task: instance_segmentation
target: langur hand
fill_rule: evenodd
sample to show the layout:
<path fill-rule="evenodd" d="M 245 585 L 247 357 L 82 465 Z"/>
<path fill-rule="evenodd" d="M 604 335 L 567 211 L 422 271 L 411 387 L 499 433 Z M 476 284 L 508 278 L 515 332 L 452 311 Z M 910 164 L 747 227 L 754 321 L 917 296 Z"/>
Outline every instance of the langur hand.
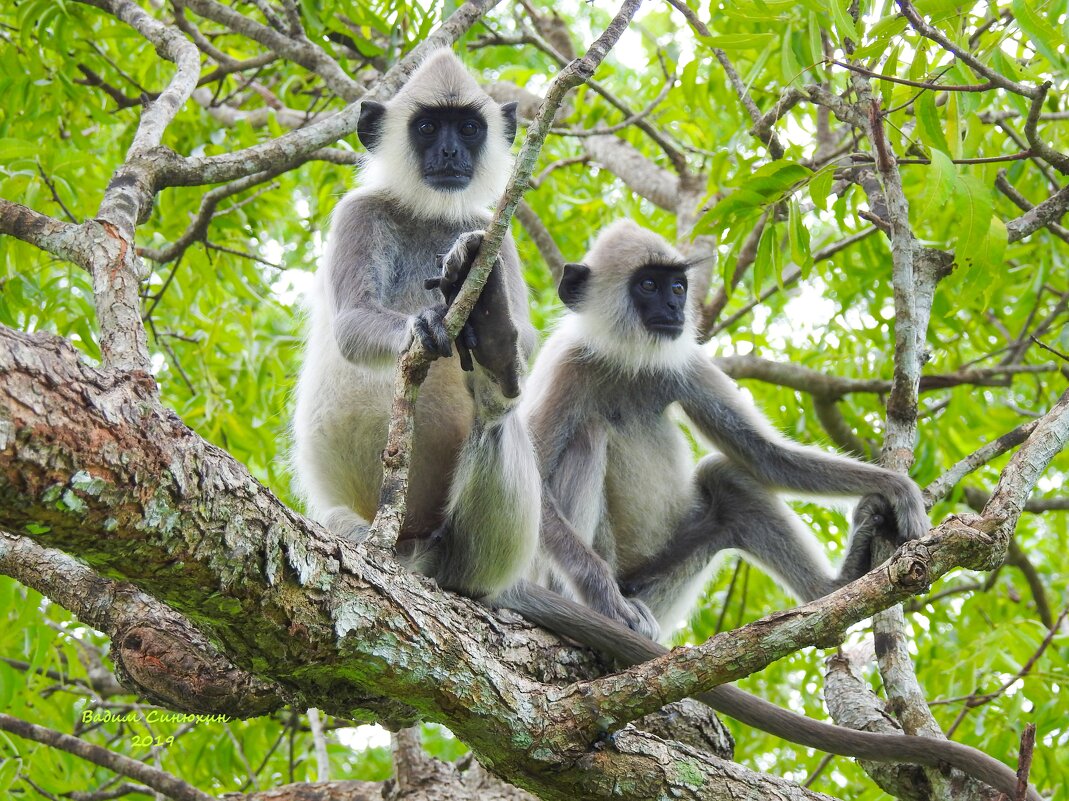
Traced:
<path fill-rule="evenodd" d="M 419 341 L 431 358 L 450 357 L 452 353 L 451 344 L 444 323 L 444 319 L 447 309 L 446 304 L 437 304 L 422 311 L 412 318 L 411 333 L 413 338 Z"/>

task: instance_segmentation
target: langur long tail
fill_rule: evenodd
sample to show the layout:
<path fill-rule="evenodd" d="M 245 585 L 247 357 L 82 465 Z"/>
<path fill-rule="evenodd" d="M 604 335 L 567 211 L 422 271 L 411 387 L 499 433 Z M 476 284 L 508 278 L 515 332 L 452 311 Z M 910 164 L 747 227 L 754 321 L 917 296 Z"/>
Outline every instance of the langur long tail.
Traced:
<path fill-rule="evenodd" d="M 772 734 L 794 743 L 833 754 L 872 761 L 909 763 L 939 768 L 950 765 L 1006 794 L 1011 798 L 1016 798 L 1018 780 L 1015 771 L 981 751 L 953 741 L 916 736 L 863 732 L 818 721 L 796 714 L 730 685 L 721 685 L 694 697 L 703 703 L 747 725 Z M 666 654 L 669 649 L 586 607 L 569 600 L 550 590 L 523 581 L 496 600 L 498 604 L 518 612 L 530 621 L 584 644 L 628 667 Z M 1044 801 L 1038 792 L 1029 785 L 1026 797 L 1029 801 Z"/>

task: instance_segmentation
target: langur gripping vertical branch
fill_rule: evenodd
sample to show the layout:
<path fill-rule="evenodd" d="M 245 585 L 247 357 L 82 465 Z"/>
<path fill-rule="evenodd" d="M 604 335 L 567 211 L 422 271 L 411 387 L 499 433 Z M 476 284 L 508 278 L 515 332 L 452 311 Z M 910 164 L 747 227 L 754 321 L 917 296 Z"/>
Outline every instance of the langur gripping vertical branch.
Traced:
<path fill-rule="evenodd" d="M 625 0 L 616 16 L 583 56 L 567 65 L 553 80 L 534 120 L 528 128 L 520 153 L 504 193 L 487 228 L 481 249 L 460 292 L 451 305 L 445 324 L 450 337 L 456 337 L 470 314 L 486 282 L 505 237 L 511 219 L 526 187 L 557 110 L 566 94 L 591 77 L 598 66 L 626 29 L 641 4 L 641 0 Z M 408 477 L 414 430 L 415 408 L 420 386 L 427 375 L 431 359 L 417 339 L 400 357 L 398 361 L 387 443 L 383 453 L 384 474 L 379 508 L 371 528 L 371 535 L 379 546 L 391 548 L 395 545 L 405 518 Z"/>

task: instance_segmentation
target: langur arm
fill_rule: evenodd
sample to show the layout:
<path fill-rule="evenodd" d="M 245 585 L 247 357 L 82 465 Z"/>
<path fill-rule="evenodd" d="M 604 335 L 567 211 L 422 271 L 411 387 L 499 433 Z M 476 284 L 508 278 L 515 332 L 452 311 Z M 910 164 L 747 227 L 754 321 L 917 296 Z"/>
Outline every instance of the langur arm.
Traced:
<path fill-rule="evenodd" d="M 776 432 L 742 395 L 740 391 L 724 373 L 704 359 L 695 359 L 681 377 L 680 402 L 685 412 L 698 428 L 734 462 L 743 466 L 763 484 L 781 489 L 806 493 L 857 496 L 876 494 L 886 498 L 894 515 L 900 541 L 922 537 L 930 529 L 919 488 L 908 477 L 874 465 L 789 442 Z"/>
<path fill-rule="evenodd" d="M 643 636 L 656 640 L 661 632 L 655 616 L 642 601 L 624 596 L 608 563 L 582 541 L 557 507 L 550 490 L 544 484 L 543 491 L 540 534 L 542 546 L 549 554 L 561 575 L 586 606 L 610 618 L 617 620 Z"/>
<path fill-rule="evenodd" d="M 542 545 L 566 582 L 587 606 L 652 639 L 659 637 L 659 627 L 653 615 L 642 601 L 625 598 L 610 565 L 588 545 L 604 513 L 602 496 L 605 478 L 607 434 L 592 425 L 577 430 L 566 444 L 561 440 L 550 462 L 545 463 L 540 536 Z M 536 441 L 550 433 L 535 420 L 533 432 Z M 573 522 L 587 534 L 586 541 L 576 531 Z"/>
<path fill-rule="evenodd" d="M 329 300 L 334 338 L 342 355 L 352 363 L 391 365 L 399 352 L 409 344 L 413 335 L 419 336 L 428 350 L 437 355 L 449 355 L 449 343 L 440 322 L 445 307 L 425 309 L 415 316 L 385 308 L 381 301 L 384 278 L 395 257 L 394 237 L 382 221 L 383 214 L 372 199 L 356 191 L 343 199 L 335 211 L 327 246 L 325 287 Z"/>
<path fill-rule="evenodd" d="M 524 372 L 525 358 L 518 347 L 519 331 L 515 319 L 527 319 L 526 308 L 522 309 L 519 317 L 514 313 L 507 270 L 511 267 L 499 255 L 496 260 L 479 297 L 457 341 L 463 368 L 472 370 L 471 353 L 492 378 L 505 400 L 518 397 L 520 377 Z M 426 281 L 426 287 L 440 289 L 449 306 L 453 303 L 467 277 L 481 247 L 485 234 L 481 231 L 473 231 L 460 235 L 448 253 L 442 257 L 440 277 Z M 517 261 L 511 268 L 518 269 Z"/>

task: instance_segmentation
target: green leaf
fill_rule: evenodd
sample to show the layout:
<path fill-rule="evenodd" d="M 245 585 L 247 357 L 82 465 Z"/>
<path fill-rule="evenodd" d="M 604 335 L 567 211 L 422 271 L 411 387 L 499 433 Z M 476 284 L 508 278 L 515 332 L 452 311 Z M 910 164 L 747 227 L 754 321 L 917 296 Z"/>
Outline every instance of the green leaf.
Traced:
<path fill-rule="evenodd" d="M 805 226 L 799 204 L 796 199 L 792 199 L 789 204 L 788 225 L 788 232 L 791 257 L 801 270 L 803 277 L 807 277 L 812 264 L 812 260 L 809 231 Z"/>
<path fill-rule="evenodd" d="M 1064 56 L 1058 52 L 1058 47 L 1064 47 L 1065 39 L 1057 33 L 1051 25 L 1040 15 L 1036 11 L 1028 0 L 1012 0 L 1012 6 L 1014 18 L 1023 32 L 1028 35 L 1028 43 L 1032 46 L 1048 60 L 1053 67 L 1064 67 L 1066 62 Z"/>
<path fill-rule="evenodd" d="M 951 151 L 943 132 L 936 110 L 933 91 L 923 91 L 917 98 L 914 104 L 914 110 L 917 121 L 917 128 L 923 142 L 931 148 L 937 149 L 949 154 Z"/>
<path fill-rule="evenodd" d="M 861 38 L 856 27 L 847 10 L 850 5 L 850 0 L 827 0 L 827 7 L 834 22 L 841 41 L 848 38 L 856 44 L 860 44 Z"/>
<path fill-rule="evenodd" d="M 821 210 L 827 210 L 827 201 L 834 179 L 834 174 L 835 170 L 834 165 L 829 165 L 813 175 L 809 182 L 809 191 L 815 206 Z"/>
<path fill-rule="evenodd" d="M 779 37 L 775 34 L 769 33 L 755 33 L 753 34 L 743 34 L 721 35 L 706 37 L 698 37 L 702 42 L 711 48 L 716 48 L 731 52 L 741 52 L 760 51 Z"/>
<path fill-rule="evenodd" d="M 992 191 L 971 174 L 960 177 L 956 185 L 955 200 L 955 215 L 958 227 L 958 236 L 954 248 L 955 258 L 958 268 L 954 273 L 955 281 L 962 293 L 962 302 L 968 302 L 993 286 L 993 280 L 987 273 L 997 263 L 1001 263 L 1006 243 L 1005 225 L 993 217 L 993 202 Z"/>
<path fill-rule="evenodd" d="M 928 166 L 922 187 L 923 202 L 917 205 L 916 220 L 921 221 L 936 219 L 947 202 L 954 196 L 955 192 L 963 190 L 958 185 L 958 171 L 949 156 L 941 150 L 932 149 L 930 153 L 931 162 Z"/>

